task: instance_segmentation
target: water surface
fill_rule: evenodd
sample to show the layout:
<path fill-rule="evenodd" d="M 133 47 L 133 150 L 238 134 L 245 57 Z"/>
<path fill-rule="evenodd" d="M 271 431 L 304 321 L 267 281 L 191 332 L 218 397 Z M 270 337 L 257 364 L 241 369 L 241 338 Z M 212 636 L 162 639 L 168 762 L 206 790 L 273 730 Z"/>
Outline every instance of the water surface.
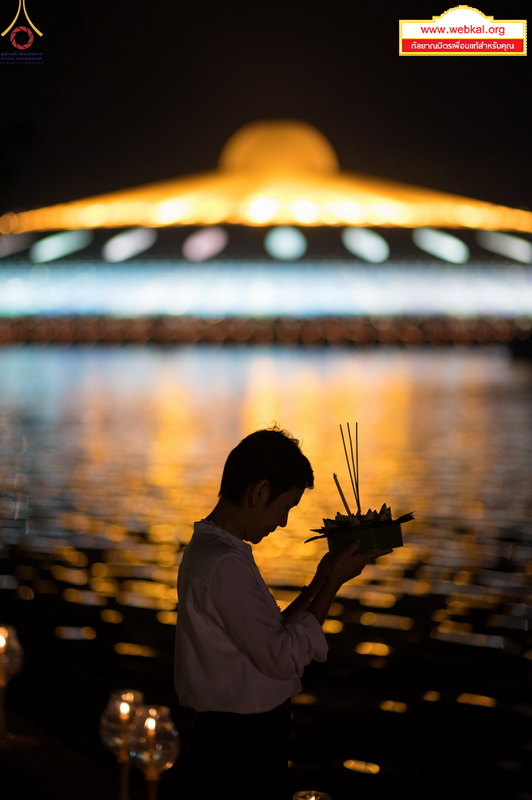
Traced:
<path fill-rule="evenodd" d="M 307 582 L 325 546 L 320 542 L 305 543 L 310 531 L 342 508 L 332 477 L 335 472 L 354 508 L 338 425 L 358 422 L 360 487 L 363 510 L 389 504 L 395 516 L 413 510 L 416 519 L 403 527 L 405 544 L 343 589 L 326 625 L 338 665 L 343 658 L 348 673 L 386 667 L 388 678 L 376 691 L 375 704 L 400 700 L 412 711 L 416 702 L 439 702 L 452 684 L 452 704 L 465 692 L 471 705 L 512 711 L 511 730 L 517 730 L 529 707 L 523 699 L 532 652 L 530 637 L 532 538 L 532 364 L 514 360 L 504 348 L 374 349 L 243 347 L 25 347 L 0 349 L 0 513 L 3 519 L 0 595 L 36 612 L 52 599 L 55 607 L 49 633 L 59 642 L 111 647 L 118 658 L 171 659 L 170 644 L 176 612 L 175 580 L 182 551 L 190 537 L 193 521 L 206 515 L 215 503 L 223 464 L 228 451 L 248 432 L 277 423 L 297 437 L 314 467 L 316 483 L 292 513 L 289 523 L 255 548 L 256 560 L 281 605 L 289 601 L 294 588 Z M 520 738 L 511 769 L 502 757 L 501 774 L 521 775 L 526 759 L 527 736 Z M 405 658 L 412 667 L 408 692 L 391 691 L 395 668 L 403 675 Z M 416 647 L 430 660 L 422 686 L 416 687 Z M 505 672 L 500 680 L 481 669 L 495 657 Z M 429 671 L 443 667 L 442 657 L 456 671 L 452 677 Z M 129 624 L 141 611 L 152 628 Z M 375 750 L 368 760 L 391 760 Z M 334 708 L 335 698 L 323 696 L 318 700 Z M 368 701 L 358 695 L 350 701 L 357 707 Z"/>

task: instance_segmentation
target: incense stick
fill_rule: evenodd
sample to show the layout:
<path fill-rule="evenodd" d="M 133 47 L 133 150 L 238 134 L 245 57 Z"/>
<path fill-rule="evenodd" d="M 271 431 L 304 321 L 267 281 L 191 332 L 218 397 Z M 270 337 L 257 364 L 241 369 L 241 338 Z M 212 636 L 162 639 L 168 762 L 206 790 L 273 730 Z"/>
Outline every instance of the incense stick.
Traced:
<path fill-rule="evenodd" d="M 355 422 L 355 448 L 356 460 L 353 464 L 353 470 L 355 474 L 355 482 L 357 489 L 356 498 L 359 514 L 363 513 L 360 507 L 360 487 L 358 467 L 358 422 Z M 347 423 L 347 429 L 349 433 L 349 440 L 351 443 L 351 458 L 353 458 L 353 443 L 351 440 L 351 432 L 349 429 L 349 423 Z"/>
<path fill-rule="evenodd" d="M 352 441 L 349 424 L 348 422 L 347 426 L 350 444 L 351 458 L 351 464 L 350 462 L 345 440 L 342 426 L 340 423 L 340 429 L 344 450 L 347 465 L 353 491 L 359 514 L 361 513 L 361 509 L 358 488 L 358 434 L 357 437 L 357 450 L 356 463 L 353 453 Z"/>
<path fill-rule="evenodd" d="M 358 465 L 358 422 L 356 422 L 356 463 L 357 485 L 357 489 L 358 497 L 360 500 L 359 472 Z"/>
<path fill-rule="evenodd" d="M 345 441 L 342 425 L 340 423 L 340 429 L 343 446 L 349 475 L 352 487 L 356 498 L 356 494 L 353 477 L 349 460 L 349 458 Z"/>
<path fill-rule="evenodd" d="M 356 459 L 356 463 L 353 453 L 353 446 L 351 434 L 350 427 L 349 423 L 347 423 L 347 428 L 350 446 L 351 462 L 354 479 L 354 490 L 355 498 L 357 505 L 358 511 L 361 512 L 359 496 L 358 475 L 358 437 L 356 437 L 356 450 L 357 454 Z"/>

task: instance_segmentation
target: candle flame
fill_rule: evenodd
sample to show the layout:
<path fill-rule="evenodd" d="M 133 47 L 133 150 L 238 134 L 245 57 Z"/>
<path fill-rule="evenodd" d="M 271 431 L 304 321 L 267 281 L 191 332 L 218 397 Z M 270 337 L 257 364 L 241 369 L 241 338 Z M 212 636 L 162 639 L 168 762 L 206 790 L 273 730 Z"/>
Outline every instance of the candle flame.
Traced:
<path fill-rule="evenodd" d="M 0 635 L 0 648 L 2 651 L 5 647 L 7 643 L 7 640 L 5 636 L 1 634 Z"/>
<path fill-rule="evenodd" d="M 150 717 L 146 719 L 145 724 L 145 728 L 149 731 L 155 731 L 156 725 L 156 720 L 152 717 Z"/>
<path fill-rule="evenodd" d="M 128 717 L 130 713 L 130 705 L 126 702 L 121 702 L 120 705 L 120 714 L 121 718 Z"/>

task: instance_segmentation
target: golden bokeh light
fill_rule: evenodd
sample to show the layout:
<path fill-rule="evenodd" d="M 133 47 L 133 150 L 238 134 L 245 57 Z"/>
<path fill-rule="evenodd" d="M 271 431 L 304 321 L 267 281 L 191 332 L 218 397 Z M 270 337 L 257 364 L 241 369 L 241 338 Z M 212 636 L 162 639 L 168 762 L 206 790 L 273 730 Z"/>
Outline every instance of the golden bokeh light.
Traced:
<path fill-rule="evenodd" d="M 315 695 L 308 693 L 302 692 L 297 694 L 292 698 L 291 703 L 297 705 L 312 706 L 318 704 L 318 699 Z"/>
<path fill-rule="evenodd" d="M 349 770 L 366 774 L 377 774 L 380 772 L 380 768 L 377 764 L 369 762 L 351 759 L 349 759 L 343 762 L 344 767 Z"/>
<path fill-rule="evenodd" d="M 100 612 L 100 616 L 103 621 L 112 624 L 119 624 L 123 622 L 123 615 L 119 612 L 115 610 L 109 609 L 104 609 Z"/>
<path fill-rule="evenodd" d="M 429 690 L 423 694 L 423 700 L 427 701 L 428 702 L 438 702 L 441 698 L 441 694 L 437 691 L 433 690 Z"/>
<path fill-rule="evenodd" d="M 333 619 L 326 619 L 323 624 L 323 629 L 326 634 L 335 634 L 340 633 L 344 629 L 344 625 L 341 621 Z"/>
<path fill-rule="evenodd" d="M 387 644 L 379 642 L 367 642 L 360 642 L 356 648 L 356 652 L 360 655 L 387 656 L 391 653 L 391 648 Z"/>
<path fill-rule="evenodd" d="M 457 703 L 464 704 L 489 708 L 493 708 L 498 704 L 495 698 L 488 696 L 470 693 L 462 693 L 457 698 Z"/>
<path fill-rule="evenodd" d="M 114 647 L 115 652 L 120 655 L 138 656 L 142 657 L 151 658 L 155 657 L 156 653 L 155 649 L 149 646 L 125 642 L 118 642 Z"/>
<path fill-rule="evenodd" d="M 379 708 L 384 711 L 395 713 L 404 713 L 409 709 L 406 703 L 399 701 L 389 700 L 385 700 L 380 703 Z"/>
<path fill-rule="evenodd" d="M 321 132 L 305 122 L 290 120 L 268 120 L 249 123 L 234 133 L 222 149 L 217 169 L 19 213 L 9 212 L 0 217 L 0 234 L 36 231 L 138 226 L 151 227 L 192 225 L 233 224 L 246 225 L 361 226 L 477 228 L 488 230 L 532 232 L 532 212 L 503 206 L 340 169 L 333 147 Z"/>

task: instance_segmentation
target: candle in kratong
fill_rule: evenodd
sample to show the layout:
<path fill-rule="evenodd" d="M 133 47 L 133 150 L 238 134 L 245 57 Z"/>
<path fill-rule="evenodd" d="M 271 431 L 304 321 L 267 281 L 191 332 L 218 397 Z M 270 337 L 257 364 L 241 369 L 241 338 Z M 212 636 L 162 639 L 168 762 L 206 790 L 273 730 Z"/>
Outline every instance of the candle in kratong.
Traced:
<path fill-rule="evenodd" d="M 351 516 L 351 512 L 341 488 L 336 474 L 332 474 L 337 487 L 339 493 L 347 514 Z"/>

